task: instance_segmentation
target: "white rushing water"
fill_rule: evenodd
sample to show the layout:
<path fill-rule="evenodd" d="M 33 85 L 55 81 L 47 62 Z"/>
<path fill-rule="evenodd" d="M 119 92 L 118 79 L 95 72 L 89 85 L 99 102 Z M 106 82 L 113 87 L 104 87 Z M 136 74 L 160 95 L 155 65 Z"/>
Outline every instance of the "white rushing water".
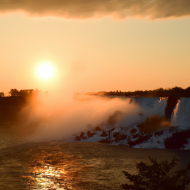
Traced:
<path fill-rule="evenodd" d="M 180 98 L 182 99 L 178 101 L 178 105 L 177 103 L 175 110 L 174 108 L 174 115 L 171 121 L 171 125 L 176 126 L 178 126 L 181 130 L 190 129 L 190 98 Z"/>
<path fill-rule="evenodd" d="M 124 119 L 121 123 L 110 126 L 108 124 L 104 127 L 100 125 L 103 130 L 107 131 L 113 127 L 114 127 L 116 132 L 125 133 L 129 138 L 129 135 L 131 139 L 134 143 L 139 137 L 133 137 L 133 135 L 140 135 L 139 131 L 131 135 L 131 129 L 136 128 L 137 130 L 137 125 L 144 122 L 147 117 L 154 115 L 165 116 L 165 110 L 167 103 L 167 98 L 150 98 L 136 97 L 132 97 L 129 103 L 138 106 L 137 112 L 132 114 Z M 174 133 L 182 132 L 186 130 L 190 129 L 190 98 L 181 98 L 176 105 L 173 111 L 171 122 L 172 127 L 166 128 L 160 128 L 161 134 L 152 133 L 150 138 L 142 142 L 132 146 L 135 148 L 159 148 L 163 149 L 166 148 L 165 141 L 166 139 L 171 138 Z M 97 134 L 92 137 L 85 139 L 81 139 L 81 142 L 96 142 L 102 139 L 106 139 L 108 137 L 100 137 L 101 132 L 96 132 Z M 115 137 L 114 139 L 112 135 L 113 144 L 117 145 L 118 144 L 124 144 L 128 145 L 128 141 L 127 138 L 118 142 L 115 142 Z M 180 149 L 190 149 L 190 139 L 187 137 L 187 143 Z M 71 141 L 75 141 L 74 138 L 78 134 L 80 137 L 80 132 L 70 139 Z M 92 132 L 94 130 L 89 130 Z M 90 129 L 87 129 L 85 132 Z"/>

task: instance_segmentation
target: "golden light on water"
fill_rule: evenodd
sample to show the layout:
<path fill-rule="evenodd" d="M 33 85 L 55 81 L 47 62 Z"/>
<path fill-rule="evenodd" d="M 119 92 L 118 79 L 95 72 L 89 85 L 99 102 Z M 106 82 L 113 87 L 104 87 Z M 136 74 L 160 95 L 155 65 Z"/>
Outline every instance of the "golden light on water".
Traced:
<path fill-rule="evenodd" d="M 56 159 L 50 154 L 46 155 L 42 154 L 41 156 L 44 156 L 44 158 L 38 158 L 31 161 L 31 166 L 30 175 L 23 175 L 24 178 L 30 178 L 31 182 L 31 189 L 46 190 L 55 190 L 53 189 L 60 190 L 74 190 L 72 180 L 67 170 L 73 167 L 72 163 L 69 162 L 63 163 L 62 162 L 58 155 L 55 155 Z"/>
<path fill-rule="evenodd" d="M 65 188 L 65 186 L 66 180 L 64 184 L 64 179 L 66 178 L 65 173 L 63 169 L 61 170 L 49 164 L 45 164 L 43 167 L 37 168 L 36 168 L 34 172 L 37 175 L 35 176 L 36 182 L 36 188 L 39 189 L 55 189 L 64 190 Z"/>

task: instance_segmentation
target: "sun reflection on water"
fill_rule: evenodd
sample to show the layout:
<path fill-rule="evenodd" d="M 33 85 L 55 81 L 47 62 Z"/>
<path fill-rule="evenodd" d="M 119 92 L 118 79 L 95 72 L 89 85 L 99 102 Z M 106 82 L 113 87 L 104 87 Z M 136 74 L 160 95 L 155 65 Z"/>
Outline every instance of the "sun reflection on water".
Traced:
<path fill-rule="evenodd" d="M 65 182 L 66 176 L 64 170 L 59 170 L 58 168 L 54 167 L 49 164 L 45 164 L 44 167 L 36 168 L 35 172 L 36 176 L 35 175 L 36 183 L 36 188 L 39 189 L 53 189 L 51 188 L 55 189 L 64 190 L 66 185 L 66 180 Z"/>
<path fill-rule="evenodd" d="M 46 157 L 46 159 L 40 159 L 35 160 L 31 161 L 30 166 L 31 164 L 31 171 L 30 175 L 22 177 L 28 178 L 29 177 L 31 181 L 30 185 L 30 189 L 33 190 L 39 189 L 42 190 L 74 190 L 72 180 L 65 169 L 65 168 L 69 168 L 72 167 L 72 166 L 61 163 L 51 159 L 47 159 L 49 157 Z"/>

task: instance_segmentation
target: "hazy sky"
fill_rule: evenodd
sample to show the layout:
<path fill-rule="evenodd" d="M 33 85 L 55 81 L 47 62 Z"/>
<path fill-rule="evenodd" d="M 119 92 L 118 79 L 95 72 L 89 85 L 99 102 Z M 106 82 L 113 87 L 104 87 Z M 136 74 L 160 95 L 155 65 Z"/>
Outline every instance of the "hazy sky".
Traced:
<path fill-rule="evenodd" d="M 125 91 L 152 89 L 162 87 L 164 88 L 178 86 L 185 88 L 190 85 L 190 0 L 141 0 L 95 0 L 97 1 L 77 0 L 13 0 L 0 0 L 0 82 L 0 91 L 8 92 L 12 88 L 22 89 L 35 88 L 44 90 L 55 88 L 68 89 L 79 92 L 120 90 Z M 48 80 L 40 79 L 37 75 L 36 68 L 44 61 L 50 62 L 55 68 L 55 75 Z"/>

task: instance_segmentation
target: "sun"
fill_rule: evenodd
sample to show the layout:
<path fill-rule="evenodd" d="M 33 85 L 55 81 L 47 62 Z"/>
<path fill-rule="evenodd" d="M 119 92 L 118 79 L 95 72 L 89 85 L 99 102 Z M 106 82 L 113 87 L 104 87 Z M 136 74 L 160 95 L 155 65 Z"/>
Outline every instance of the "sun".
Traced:
<path fill-rule="evenodd" d="M 52 77 L 54 73 L 54 69 L 53 65 L 47 62 L 43 62 L 45 63 L 40 64 L 38 68 L 38 73 L 39 77 L 43 79 L 47 79 L 52 78 Z"/>

